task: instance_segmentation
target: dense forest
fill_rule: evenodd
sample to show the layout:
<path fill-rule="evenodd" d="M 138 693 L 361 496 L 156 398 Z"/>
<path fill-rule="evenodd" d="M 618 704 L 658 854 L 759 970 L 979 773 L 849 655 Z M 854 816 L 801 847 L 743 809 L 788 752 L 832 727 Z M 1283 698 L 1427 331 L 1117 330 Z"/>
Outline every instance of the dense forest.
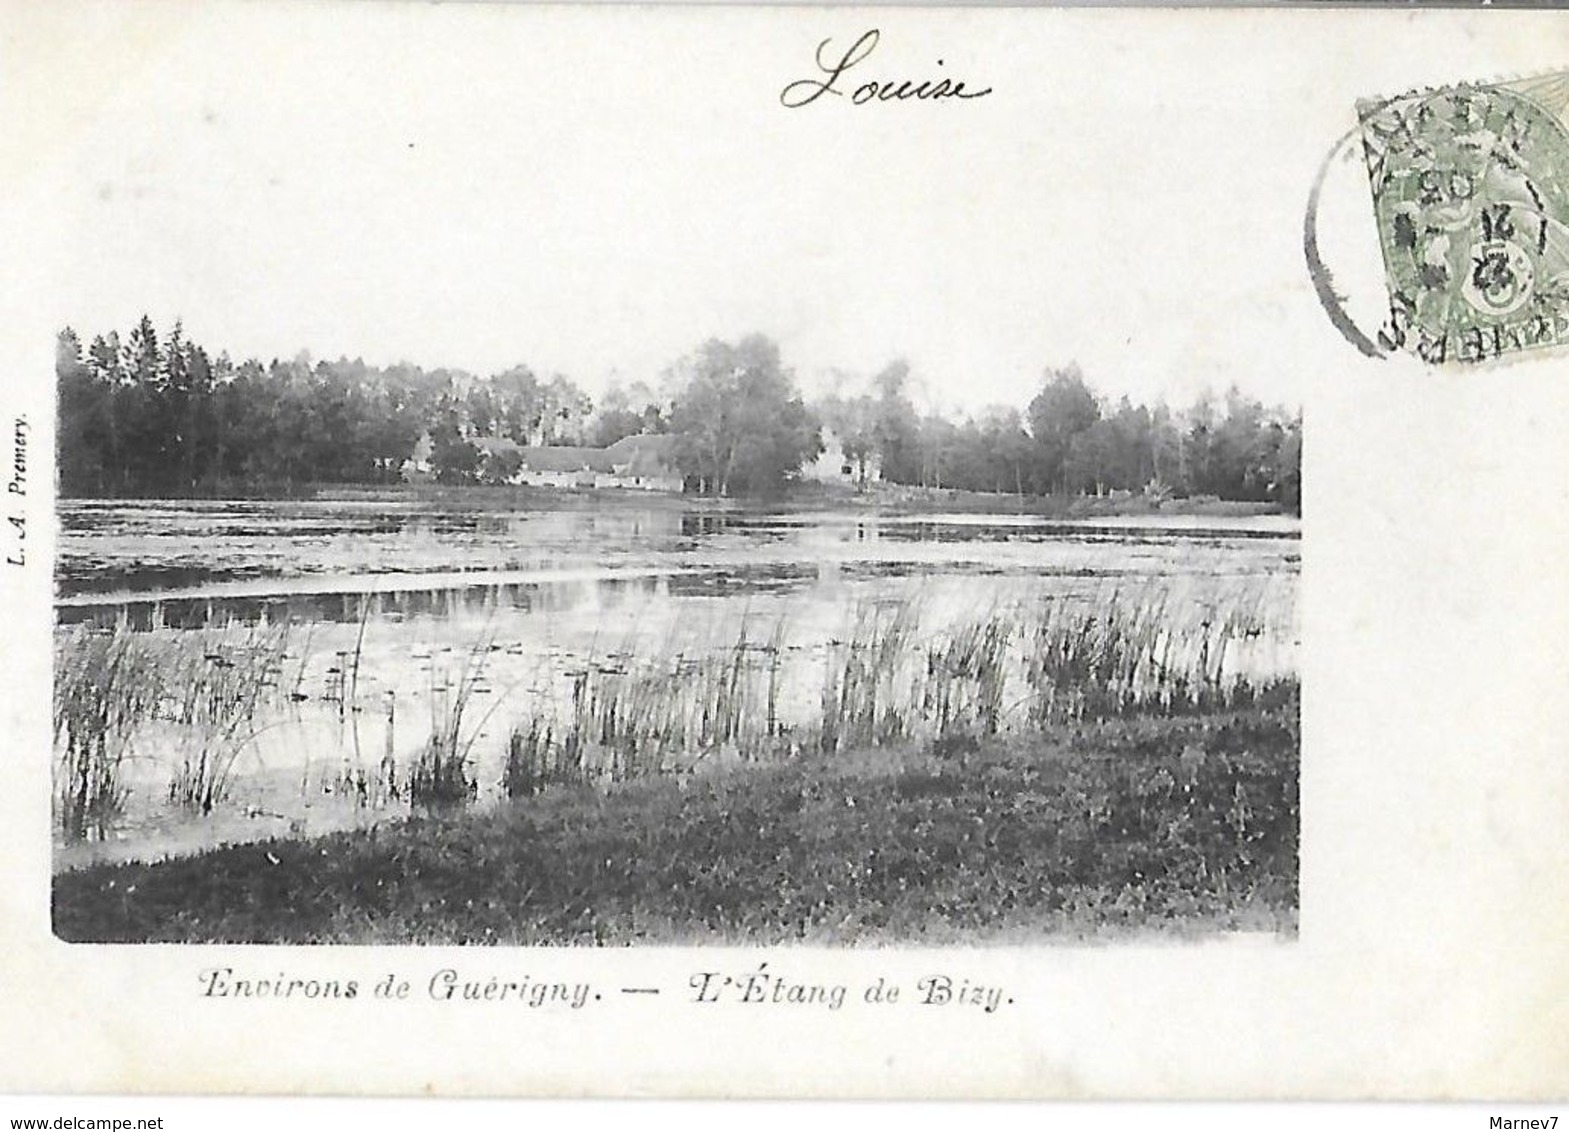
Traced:
<path fill-rule="evenodd" d="M 476 440 L 502 437 L 520 445 L 606 445 L 637 433 L 670 433 L 674 458 L 691 491 L 720 495 L 766 494 L 784 490 L 830 441 L 855 480 L 1015 494 L 1144 493 L 1274 502 L 1294 511 L 1300 504 L 1301 418 L 1232 392 L 1220 401 L 1207 397 L 1182 411 L 1099 398 L 1076 366 L 1047 370 L 1033 398 L 1023 408 L 1002 406 L 962 419 L 916 410 L 908 364 L 893 361 L 858 393 L 838 393 L 808 406 L 772 340 L 756 334 L 732 344 L 712 340 L 669 367 L 655 387 L 643 382 L 611 386 L 595 401 L 564 375 L 541 376 L 523 364 L 489 376 L 401 364 L 378 368 L 359 360 L 232 360 L 190 340 L 179 323 L 162 336 L 145 316 L 124 338 L 112 330 L 87 344 L 69 327 L 57 337 L 58 456 L 61 493 L 72 496 L 203 495 L 288 491 L 315 484 L 402 483 L 418 453 L 441 483 L 483 482 L 489 473 Z"/>

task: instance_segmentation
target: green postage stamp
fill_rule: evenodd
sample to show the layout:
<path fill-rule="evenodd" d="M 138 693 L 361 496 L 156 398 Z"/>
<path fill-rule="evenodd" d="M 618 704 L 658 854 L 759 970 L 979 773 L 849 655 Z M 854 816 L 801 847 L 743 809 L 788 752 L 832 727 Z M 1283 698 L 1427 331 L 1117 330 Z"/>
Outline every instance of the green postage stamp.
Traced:
<path fill-rule="evenodd" d="M 1428 363 L 1473 362 L 1569 341 L 1569 134 L 1564 121 L 1569 105 L 1569 71 L 1530 79 L 1425 90 L 1389 99 L 1360 101 L 1357 105 L 1390 298 L 1390 319 L 1381 334 L 1385 348 L 1409 350 Z"/>

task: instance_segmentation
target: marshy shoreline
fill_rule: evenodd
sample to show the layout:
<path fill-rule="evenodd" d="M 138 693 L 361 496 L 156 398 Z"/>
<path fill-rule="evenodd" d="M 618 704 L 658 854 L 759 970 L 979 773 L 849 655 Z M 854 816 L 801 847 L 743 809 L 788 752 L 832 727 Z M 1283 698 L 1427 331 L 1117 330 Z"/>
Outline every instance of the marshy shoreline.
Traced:
<path fill-rule="evenodd" d="M 1149 933 L 1201 936 L 1239 930 L 1294 935 L 1297 909 L 1299 693 L 1292 680 L 1242 706 L 1167 717 L 1143 714 L 981 739 L 938 739 L 627 780 L 604 789 L 566 784 L 480 810 L 433 812 L 312 839 L 274 839 L 153 863 L 93 866 L 56 876 L 52 909 L 56 934 L 71 942 L 594 944 L 675 943 L 942 944 L 1096 939 Z"/>
<path fill-rule="evenodd" d="M 241 516 L 154 506 L 69 513 L 85 576 L 128 574 L 155 564 L 199 574 L 211 560 L 266 566 L 279 533 L 303 535 L 276 584 L 202 583 L 195 598 L 166 587 L 74 606 L 55 628 L 54 925 L 65 940 L 517 943 L 970 941 L 1295 929 L 1298 770 L 1296 536 L 1290 521 L 1064 524 L 955 515 L 909 522 L 767 512 L 726 520 L 638 512 L 571 517 L 523 511 L 477 525 L 406 514 L 261 509 Z M 429 570 L 460 555 L 480 570 L 388 580 L 374 570 L 391 556 Z"/>

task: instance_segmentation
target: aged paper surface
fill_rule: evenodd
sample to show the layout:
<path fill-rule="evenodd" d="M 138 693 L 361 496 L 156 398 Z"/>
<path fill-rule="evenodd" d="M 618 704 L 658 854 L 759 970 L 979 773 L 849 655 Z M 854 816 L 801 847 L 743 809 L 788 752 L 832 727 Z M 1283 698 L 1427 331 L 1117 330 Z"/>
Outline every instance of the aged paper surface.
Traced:
<path fill-rule="evenodd" d="M 36 1091 L 1163 1098 L 1551 1098 L 1569 1091 L 1568 609 L 1560 583 L 1569 546 L 1569 373 L 1561 351 L 1542 348 L 1490 366 L 1437 366 L 1376 346 L 1390 306 L 1357 105 L 1414 90 L 1548 74 L 1569 65 L 1569 21 L 1559 14 L 1334 11 L 611 9 L 270 4 L 7 5 L 4 78 L 5 384 L 4 765 L 10 787 L 0 794 L 0 1087 Z M 239 359 L 313 355 L 499 371 L 520 352 L 544 372 L 652 374 L 709 339 L 769 333 L 804 380 L 840 365 L 864 375 L 905 351 L 941 406 L 1025 405 L 1047 367 L 1078 361 L 1103 398 L 1181 404 L 1230 387 L 1303 410 L 1300 624 L 1300 907 L 1280 930 L 905 935 L 783 944 L 738 933 L 699 945 L 452 947 L 341 932 L 327 946 L 65 942 L 50 919 L 60 806 L 50 688 L 56 630 L 53 353 L 60 329 L 123 334 L 145 313 Z M 286 987 L 356 986 L 355 995 L 216 996 L 232 980 Z M 764 971 L 781 985 L 841 989 L 808 1003 L 747 993 Z M 104 882 L 94 915 L 142 907 Z M 195 910 L 172 908 L 139 938 L 160 940 Z"/>

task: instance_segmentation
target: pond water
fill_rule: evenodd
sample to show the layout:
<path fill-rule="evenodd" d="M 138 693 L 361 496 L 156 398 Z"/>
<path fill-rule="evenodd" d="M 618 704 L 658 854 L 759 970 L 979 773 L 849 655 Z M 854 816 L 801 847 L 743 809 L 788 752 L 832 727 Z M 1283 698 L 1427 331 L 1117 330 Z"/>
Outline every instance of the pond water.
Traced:
<path fill-rule="evenodd" d="M 858 642 L 888 652 L 886 682 L 866 676 L 872 696 L 901 700 L 900 733 L 918 735 L 931 713 L 971 711 L 992 730 L 1025 718 L 1042 678 L 1031 659 L 1067 611 L 1090 623 L 1113 606 L 1147 638 L 1149 656 L 1133 683 L 1208 672 L 1217 682 L 1262 681 L 1296 672 L 1299 524 L 1280 515 L 1230 519 L 1156 516 L 1075 523 L 1016 516 L 698 509 L 675 500 L 596 500 L 547 511 L 378 499 L 298 502 L 62 502 L 56 577 L 57 719 L 73 692 L 110 679 L 91 666 L 122 647 L 114 681 L 138 671 L 146 689 L 120 697 L 105 750 L 116 763 L 122 806 L 97 837 L 56 843 L 57 865 L 187 851 L 224 841 L 311 833 L 408 812 L 408 775 L 436 735 L 450 735 L 479 801 L 501 795 L 509 752 L 564 744 L 612 777 L 626 771 L 626 753 L 650 749 L 656 771 L 690 772 L 693 767 L 816 743 L 827 701 L 848 702 Z M 211 806 L 191 802 L 192 766 L 210 787 Z M 977 632 L 989 624 L 997 652 L 988 670 Z M 57 775 L 65 775 L 65 734 L 57 735 Z"/>

